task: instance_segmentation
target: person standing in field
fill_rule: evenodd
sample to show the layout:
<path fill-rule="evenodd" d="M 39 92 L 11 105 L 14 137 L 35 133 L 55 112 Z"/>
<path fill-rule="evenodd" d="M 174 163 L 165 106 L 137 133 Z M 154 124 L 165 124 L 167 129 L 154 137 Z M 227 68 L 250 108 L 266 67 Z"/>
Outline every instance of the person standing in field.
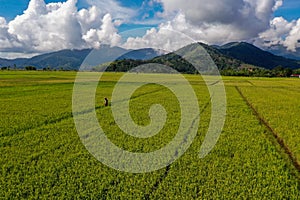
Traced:
<path fill-rule="evenodd" d="M 107 98 L 103 99 L 105 100 L 105 104 L 104 104 L 106 108 L 109 104 L 109 102 Z"/>

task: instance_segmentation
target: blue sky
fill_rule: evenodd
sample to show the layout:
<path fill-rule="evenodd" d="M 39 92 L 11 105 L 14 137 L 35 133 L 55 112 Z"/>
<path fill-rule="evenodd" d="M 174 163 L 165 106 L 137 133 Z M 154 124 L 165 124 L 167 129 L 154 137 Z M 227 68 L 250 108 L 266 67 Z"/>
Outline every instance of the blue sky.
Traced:
<path fill-rule="evenodd" d="M 24 10 L 28 7 L 29 1 L 30 0 L 0 0 L 0 16 L 4 17 L 8 20 L 12 20 L 15 16 L 22 14 Z M 86 1 L 84 0 L 79 0 L 77 5 L 79 9 L 88 7 L 88 5 Z M 57 2 L 64 2 L 67 0 L 45 0 L 46 3 Z M 130 1 L 132 0 L 127 0 Z"/>
<path fill-rule="evenodd" d="M 22 14 L 25 9 L 27 8 L 29 1 L 30 0 L 0 0 L 0 16 L 5 17 L 8 21 L 13 19 L 16 15 L 18 15 Z M 296 19 L 300 18 L 300 1 L 298 0 L 284 0 L 284 5 L 275 12 L 275 16 L 282 16 L 287 19 L 290 20 Z M 121 5 L 128 7 L 134 8 L 138 8 L 142 5 L 143 1 L 144 0 L 121 0 L 123 1 L 119 1 Z M 79 9 L 88 7 L 87 1 L 83 0 L 79 0 L 77 5 Z M 66 1 L 60 0 L 45 0 L 46 3 L 55 2 L 64 2 Z M 155 10 L 162 10 L 162 8 L 160 7 L 156 7 Z M 152 14 L 153 16 L 153 11 Z M 126 30 L 126 25 L 125 28 Z"/>
<path fill-rule="evenodd" d="M 0 0 L 0 16 L 4 17 L 9 21 L 16 17 L 17 15 L 21 15 L 23 12 L 27 7 L 29 3 L 29 0 Z M 136 9 L 140 9 L 143 4 L 144 0 L 121 0 L 123 1 L 118 1 L 122 6 L 131 8 Z M 149 15 L 149 17 L 153 17 L 154 13 L 157 11 L 161 11 L 164 9 L 160 6 L 157 6 L 150 10 L 144 9 L 144 13 L 146 11 Z M 89 4 L 85 1 L 87 0 L 78 0 L 77 7 L 78 5 L 78 9 L 84 8 L 88 8 Z M 46 3 L 57 2 L 66 2 L 66 0 L 45 0 Z M 143 16 L 139 16 L 137 17 L 141 17 Z"/>
<path fill-rule="evenodd" d="M 287 19 L 290 20 L 296 19 L 300 18 L 300 1 L 298 0 L 285 0 L 282 7 L 277 11 L 276 10 L 275 16 L 282 16 Z"/>
<path fill-rule="evenodd" d="M 21 15 L 26 8 L 28 7 L 29 1 L 30 0 L 0 0 L 0 16 L 4 17 L 8 21 L 13 20 L 17 15 Z M 150 15 L 146 18 L 149 19 L 154 18 L 155 13 L 159 11 L 163 13 L 163 8 L 161 4 L 156 4 L 153 8 L 149 9 L 146 7 L 141 6 L 143 5 L 144 0 L 121 0 L 123 1 L 118 1 L 122 6 L 127 7 L 134 9 L 139 10 L 139 15 L 135 17 L 135 20 L 139 21 L 143 21 L 144 19 L 143 18 L 145 14 Z M 146 29 L 148 28 L 155 27 L 159 24 L 157 20 L 155 20 L 154 23 L 141 24 L 139 23 L 129 23 L 123 24 L 119 27 L 118 28 L 119 32 L 122 32 L 133 29 L 140 29 L 140 32 L 136 34 L 138 35 L 142 35 L 141 34 L 145 33 Z M 89 4 L 85 1 L 87 0 L 78 0 L 78 1 L 77 5 L 78 9 L 87 8 L 89 7 Z M 66 2 L 66 0 L 45 0 L 46 3 L 59 2 Z"/>
<path fill-rule="evenodd" d="M 0 57 L 10 57 L 22 55 L 26 56 L 69 48 L 96 48 L 103 44 L 117 45 L 123 43 L 128 48 L 145 48 L 150 44 L 155 44 L 159 47 L 170 47 L 175 43 L 177 48 L 186 43 L 177 39 L 174 35 L 166 33 L 163 29 L 167 29 L 187 35 L 197 41 L 213 44 L 223 44 L 234 41 L 242 41 L 251 42 L 260 47 L 267 45 L 282 45 L 290 51 L 296 51 L 300 46 L 300 33 L 296 31 L 300 29 L 300 23 L 296 23 L 300 16 L 300 0 L 283 0 L 283 5 L 274 12 L 274 5 L 281 4 L 282 0 L 253 0 L 249 1 L 235 0 L 216 0 L 212 1 L 206 0 L 78 0 L 75 9 L 70 7 L 58 5 L 47 9 L 37 6 L 44 0 L 31 0 L 35 6 L 30 9 L 30 13 L 23 14 L 28 7 L 30 0 L 0 0 Z M 45 0 L 44 3 L 68 2 L 74 5 L 75 0 Z M 17 14 L 22 17 L 16 19 Z M 91 11 L 92 6 L 97 8 Z"/>

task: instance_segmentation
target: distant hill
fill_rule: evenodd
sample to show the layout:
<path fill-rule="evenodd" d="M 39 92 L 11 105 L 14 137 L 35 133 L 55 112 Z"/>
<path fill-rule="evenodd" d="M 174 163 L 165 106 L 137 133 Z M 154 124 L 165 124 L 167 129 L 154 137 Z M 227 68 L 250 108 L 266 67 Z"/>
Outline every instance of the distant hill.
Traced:
<path fill-rule="evenodd" d="M 118 60 L 126 59 L 141 60 L 149 60 L 162 55 L 166 53 L 163 51 L 158 50 L 150 48 L 143 48 L 145 49 L 131 50 L 127 53 L 121 56 Z"/>
<path fill-rule="evenodd" d="M 17 68 L 24 68 L 27 66 L 33 66 L 39 69 L 47 68 L 56 69 L 72 70 L 77 69 L 85 58 L 91 51 L 91 49 L 86 49 L 82 50 L 63 50 L 51 53 L 44 54 L 40 55 L 30 58 L 14 59 L 10 60 L 6 59 L 0 59 L 0 66 L 8 66 L 13 67 L 15 64 Z"/>
<path fill-rule="evenodd" d="M 259 67 L 267 69 L 273 69 L 279 66 L 286 68 L 296 69 L 300 68 L 300 61 L 278 56 L 258 48 L 256 46 L 243 42 L 235 42 L 220 46 L 211 46 L 201 43 L 191 44 L 176 51 L 175 52 L 166 54 L 165 52 L 149 48 L 134 50 L 128 50 L 118 47 L 111 47 L 107 45 L 103 45 L 100 49 L 96 50 L 87 49 L 79 50 L 64 50 L 37 56 L 28 59 L 24 58 L 11 60 L 7 59 L 0 59 L 0 67 L 5 67 L 9 66 L 13 69 L 15 65 L 18 68 L 24 68 L 27 66 L 33 66 L 39 69 L 48 68 L 53 69 L 78 70 L 84 60 L 88 55 L 89 57 L 86 70 L 92 70 L 101 71 L 101 65 L 104 64 L 106 65 L 113 61 L 112 65 L 108 70 L 115 71 L 125 71 L 144 63 L 156 63 L 165 64 L 175 69 L 180 72 L 190 73 L 194 73 L 195 71 L 194 67 L 179 55 L 178 52 L 186 52 L 189 56 L 197 58 L 198 54 L 197 47 L 202 46 L 208 53 L 220 70 L 231 69 L 239 69 L 245 66 L 250 67 Z M 98 68 L 94 66 L 100 66 Z"/>
<path fill-rule="evenodd" d="M 191 73 L 196 73 L 197 69 L 196 70 L 194 66 L 204 67 L 201 62 L 207 63 L 209 61 L 198 61 L 199 58 L 203 59 L 203 57 L 199 57 L 199 54 L 202 54 L 202 50 L 205 49 L 219 69 L 225 69 L 232 68 L 236 69 L 241 66 L 244 62 L 223 54 L 213 47 L 202 43 L 194 43 L 196 44 L 191 44 L 176 51 L 168 54 L 157 57 L 151 60 L 151 62 L 156 63 L 164 64 L 169 66 L 175 69 L 180 72 Z M 188 60 L 184 58 L 189 58 Z"/>
<path fill-rule="evenodd" d="M 85 58 L 91 53 L 92 49 L 85 49 L 81 50 L 63 50 L 55 52 L 43 54 L 28 59 L 24 58 L 18 59 L 0 59 L 0 67 L 4 67 L 10 66 L 12 69 L 15 65 L 18 69 L 23 68 L 27 66 L 33 66 L 39 69 L 47 68 L 54 69 L 74 70 L 78 70 Z M 92 64 L 96 65 L 115 60 L 126 59 L 142 60 L 146 60 L 151 59 L 158 56 L 161 56 L 163 52 L 152 49 L 151 48 L 135 50 L 126 50 L 119 47 L 111 47 L 107 45 L 103 45 L 100 49 L 92 51 L 96 56 L 92 62 L 95 62 Z M 123 55 L 117 58 L 116 59 L 115 55 Z"/>
<path fill-rule="evenodd" d="M 153 58 L 149 60 L 140 60 L 128 59 L 112 62 L 108 68 L 108 71 L 127 71 L 142 64 L 157 63 L 165 65 L 175 69 L 179 72 L 184 73 L 198 73 L 194 66 L 199 66 L 202 68 L 209 67 L 204 65 L 210 65 L 209 60 L 204 61 L 205 57 L 202 50 L 204 48 L 217 66 L 219 70 L 238 70 L 248 68 L 258 68 L 273 69 L 279 66 L 286 68 L 296 69 L 300 68 L 300 61 L 289 59 L 269 53 L 258 48 L 250 44 L 242 42 L 237 42 L 235 43 L 231 43 L 221 46 L 211 46 L 201 43 L 190 44 L 174 52 Z M 191 64 L 189 61 L 194 58 Z M 184 59 L 189 58 L 191 59 Z"/>
<path fill-rule="evenodd" d="M 286 57 L 277 56 L 269 52 L 263 50 L 251 44 L 243 42 L 233 42 L 216 48 L 223 54 L 232 57 L 241 61 L 245 63 L 261 67 L 268 69 L 272 69 L 278 66 L 283 66 L 281 67 L 295 69 L 300 68 L 300 62 L 296 60 L 285 58 Z"/>
<path fill-rule="evenodd" d="M 107 71 L 115 71 L 124 72 L 143 64 L 156 63 L 168 66 L 182 73 L 188 73 L 190 74 L 197 73 L 197 69 L 195 69 L 195 65 L 201 68 L 209 67 L 207 65 L 211 60 L 210 58 L 208 62 L 201 59 L 208 59 L 202 56 L 199 62 L 199 55 L 203 54 L 204 49 L 210 56 L 219 69 L 237 69 L 243 65 L 243 62 L 229 56 L 223 54 L 216 49 L 212 47 L 202 43 L 194 43 L 196 44 L 191 44 L 180 49 L 174 52 L 159 56 L 152 59 L 146 60 L 138 59 L 140 60 L 130 59 L 119 59 L 109 64 Z M 101 71 L 103 69 L 100 67 L 94 69 L 97 71 Z M 207 71 L 205 68 L 203 71 Z"/>
<path fill-rule="evenodd" d="M 149 48 L 134 50 L 129 50 L 118 47 L 111 47 L 105 46 L 97 50 L 96 49 L 91 52 L 83 65 L 87 65 L 87 67 L 82 65 L 81 70 L 102 71 L 120 71 L 125 72 L 129 70 L 134 66 L 134 67 L 139 65 L 146 61 L 150 60 L 158 56 L 160 56 L 165 53 L 160 50 Z"/>
<path fill-rule="evenodd" d="M 300 62 L 300 48 L 297 48 L 295 52 L 289 51 L 282 45 L 273 45 L 271 46 L 266 49 L 265 50 L 274 54 L 280 56 L 296 60 L 299 60 Z"/>

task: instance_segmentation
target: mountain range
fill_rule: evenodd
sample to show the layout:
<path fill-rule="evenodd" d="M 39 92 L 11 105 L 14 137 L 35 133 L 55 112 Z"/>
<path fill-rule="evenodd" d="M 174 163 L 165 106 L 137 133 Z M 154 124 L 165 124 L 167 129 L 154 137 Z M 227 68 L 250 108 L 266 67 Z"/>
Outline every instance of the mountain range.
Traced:
<path fill-rule="evenodd" d="M 202 43 L 191 44 L 177 51 L 188 50 L 191 46 L 200 45 L 209 53 L 211 57 L 218 67 L 220 69 L 227 69 L 229 68 L 236 69 L 244 65 L 249 65 L 268 69 L 272 69 L 278 66 L 286 68 L 296 69 L 300 68 L 300 56 L 293 56 L 294 59 L 276 55 L 268 51 L 263 50 L 251 44 L 243 42 L 234 42 L 219 46 L 214 45 L 210 46 Z M 44 69 L 46 68 L 51 69 L 78 70 L 81 65 L 87 56 L 91 57 L 92 49 L 85 49 L 81 50 L 65 50 L 39 55 L 31 58 L 5 59 L 0 59 L 0 67 L 6 67 L 22 69 L 28 66 L 33 66 L 39 69 Z M 182 65 L 187 63 L 179 60 L 178 56 L 175 52 L 167 54 L 163 51 L 160 51 L 150 48 L 134 50 L 128 50 L 118 47 L 111 47 L 104 44 L 97 52 L 95 60 L 101 60 L 101 63 L 91 63 L 91 65 L 97 65 L 116 60 L 122 61 L 123 60 L 140 60 L 150 62 L 166 61 L 175 67 L 179 61 Z M 283 52 L 282 55 L 286 55 Z"/>
<path fill-rule="evenodd" d="M 281 56 L 292 59 L 299 60 L 300 60 L 300 48 L 296 48 L 296 50 L 295 51 L 291 51 L 287 50 L 288 49 L 284 46 L 279 44 L 275 45 L 272 45 L 266 48 L 265 50 L 279 56 Z"/>
<path fill-rule="evenodd" d="M 281 66 L 285 68 L 289 68 L 293 69 L 300 68 L 300 61 L 298 60 L 288 58 L 280 56 L 275 55 L 267 51 L 262 50 L 255 46 L 248 43 L 242 42 L 233 42 L 235 43 L 230 43 L 216 48 L 223 54 L 229 56 L 242 61 L 247 64 L 250 64 L 255 66 L 262 67 L 268 69 L 272 69 L 278 66 Z"/>

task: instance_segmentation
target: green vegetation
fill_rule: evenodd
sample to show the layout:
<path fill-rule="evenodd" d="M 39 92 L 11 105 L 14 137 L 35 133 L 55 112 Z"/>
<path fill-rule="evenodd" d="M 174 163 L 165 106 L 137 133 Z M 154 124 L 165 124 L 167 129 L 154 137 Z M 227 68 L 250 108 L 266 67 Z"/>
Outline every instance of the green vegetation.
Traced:
<path fill-rule="evenodd" d="M 300 107 L 299 103 L 300 95 L 300 78 L 287 80 L 285 79 L 277 79 L 273 81 L 264 80 L 251 81 L 254 86 L 250 87 L 245 87 L 241 88 L 242 91 L 247 98 L 253 106 L 269 124 L 279 136 L 286 144 L 295 157 L 300 161 L 300 150 L 299 146 L 300 140 L 299 134 L 300 126 L 299 120 L 300 118 L 300 113 L 299 111 Z M 256 87 L 262 85 L 264 87 Z"/>
<path fill-rule="evenodd" d="M 247 67 L 242 67 L 238 69 L 226 69 L 221 71 L 221 74 L 225 76 L 237 76 L 256 77 L 270 77 L 268 78 L 275 77 L 289 77 L 293 74 L 297 74 L 299 70 L 293 70 L 289 68 L 283 68 L 282 66 L 278 66 L 271 70 L 252 66 L 245 66 Z"/>
<path fill-rule="evenodd" d="M 199 75 L 186 75 L 197 95 L 201 112 L 200 126 L 194 142 L 185 154 L 171 165 L 158 171 L 144 174 L 131 174 L 114 170 L 97 161 L 85 148 L 77 134 L 72 116 L 72 93 L 76 72 L 22 71 L 0 71 L 0 148 L 1 156 L 0 197 L 7 199 L 54 199 L 58 198 L 71 199 L 237 199 L 245 198 L 254 199 L 298 199 L 300 195 L 300 178 L 299 173 L 288 156 L 267 128 L 257 118 L 238 91 L 238 89 L 284 141 L 295 157 L 300 160 L 299 136 L 299 104 L 300 79 L 280 78 L 269 79 L 265 78 L 225 77 L 224 82 L 226 87 L 228 103 L 226 123 L 222 134 L 216 146 L 210 154 L 203 159 L 199 159 L 199 151 L 209 124 L 210 116 L 210 98 L 205 83 Z M 178 102 L 173 93 L 166 88 L 155 84 L 149 84 L 140 88 L 133 94 L 130 104 L 133 120 L 138 124 L 146 126 L 149 122 L 148 112 L 151 105 L 159 103 L 164 106 L 168 113 L 167 123 L 159 134 L 149 139 L 137 139 L 123 133 L 115 123 L 110 108 L 103 105 L 104 96 L 110 98 L 116 83 L 123 73 L 105 73 L 97 89 L 96 102 L 96 110 L 99 121 L 110 140 L 120 147 L 133 152 L 150 152 L 165 146 L 176 134 L 180 116 Z"/>
<path fill-rule="evenodd" d="M 183 48 L 179 51 L 187 52 L 191 52 L 191 49 L 197 48 L 201 45 L 205 49 L 220 71 L 221 75 L 226 76 L 265 77 L 289 77 L 293 74 L 300 74 L 300 69 L 292 69 L 286 66 L 280 65 L 273 67 L 277 62 L 272 62 L 268 68 L 258 67 L 260 65 L 248 64 L 246 63 L 250 63 L 229 56 L 232 54 L 222 54 L 221 51 L 229 50 L 225 48 L 218 49 L 201 43 L 199 44 L 193 44 Z M 107 67 L 106 71 L 111 72 L 125 72 L 130 70 L 138 66 L 145 64 L 155 63 L 165 65 L 170 67 L 174 69 L 179 72 L 186 74 L 197 74 L 198 72 L 193 65 L 186 60 L 180 56 L 182 54 L 174 52 L 164 55 L 148 60 L 121 59 L 110 63 L 106 63 L 96 67 L 92 70 L 100 72 L 103 71 L 103 67 Z M 263 61 L 264 56 L 270 56 L 270 53 L 262 52 L 264 53 L 258 53 Z M 257 51 L 263 52 L 252 46 L 248 47 L 247 48 L 253 49 Z M 288 59 L 284 59 L 279 62 L 280 64 Z M 243 57 L 247 57 L 249 54 L 243 54 Z M 192 57 L 197 55 L 192 52 Z M 266 63 L 261 66 L 267 66 Z M 296 65 L 288 65 L 291 66 L 298 66 Z M 274 57 L 279 58 L 278 55 Z"/>
<path fill-rule="evenodd" d="M 36 71 L 37 70 L 36 67 L 32 66 L 27 66 L 26 65 L 25 70 L 30 71 Z"/>

